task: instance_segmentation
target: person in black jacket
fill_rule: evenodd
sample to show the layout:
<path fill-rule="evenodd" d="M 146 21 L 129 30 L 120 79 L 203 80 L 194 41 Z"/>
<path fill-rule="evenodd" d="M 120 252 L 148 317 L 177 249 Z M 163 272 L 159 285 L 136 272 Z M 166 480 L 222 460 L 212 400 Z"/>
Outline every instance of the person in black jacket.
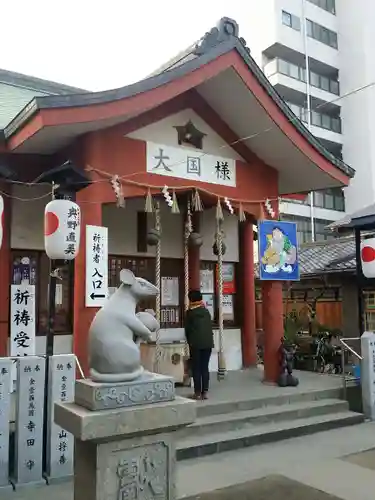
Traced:
<path fill-rule="evenodd" d="M 207 399 L 207 395 L 209 387 L 209 363 L 214 343 L 211 315 L 203 303 L 201 291 L 197 290 L 191 290 L 188 295 L 189 301 L 189 308 L 186 314 L 185 323 L 185 335 L 190 351 L 190 361 L 194 385 L 194 399 Z"/>

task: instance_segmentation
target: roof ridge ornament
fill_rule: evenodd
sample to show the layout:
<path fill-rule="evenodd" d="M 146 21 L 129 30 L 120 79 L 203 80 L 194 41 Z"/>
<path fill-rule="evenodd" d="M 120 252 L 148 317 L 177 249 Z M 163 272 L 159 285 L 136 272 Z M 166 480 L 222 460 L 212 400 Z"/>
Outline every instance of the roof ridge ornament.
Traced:
<path fill-rule="evenodd" d="M 216 27 L 212 28 L 209 32 L 207 32 L 201 40 L 197 44 L 194 50 L 194 54 L 198 56 L 202 55 L 208 52 L 223 42 L 228 41 L 234 38 L 238 39 L 247 50 L 249 53 L 250 51 L 246 45 L 246 41 L 242 38 L 239 37 L 239 24 L 233 19 L 226 17 L 221 18 Z"/>

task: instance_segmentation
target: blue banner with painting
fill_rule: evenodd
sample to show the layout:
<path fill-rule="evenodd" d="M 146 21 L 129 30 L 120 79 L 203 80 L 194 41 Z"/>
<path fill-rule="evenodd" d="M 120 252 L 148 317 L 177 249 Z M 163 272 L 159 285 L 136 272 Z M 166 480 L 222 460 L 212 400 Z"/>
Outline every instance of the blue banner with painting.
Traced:
<path fill-rule="evenodd" d="M 280 221 L 265 220 L 258 223 L 259 261 L 259 276 L 261 280 L 296 281 L 300 279 L 298 256 L 297 229 L 296 223 Z"/>

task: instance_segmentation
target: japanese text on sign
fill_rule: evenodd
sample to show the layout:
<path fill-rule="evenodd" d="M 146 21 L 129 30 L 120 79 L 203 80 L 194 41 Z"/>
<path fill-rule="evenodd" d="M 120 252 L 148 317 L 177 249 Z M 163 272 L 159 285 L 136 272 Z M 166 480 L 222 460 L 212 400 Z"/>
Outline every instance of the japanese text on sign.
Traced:
<path fill-rule="evenodd" d="M 235 160 L 201 153 L 191 149 L 183 148 L 179 148 L 147 142 L 147 172 L 163 175 L 209 183 L 236 187 L 236 164 Z"/>
<path fill-rule="evenodd" d="M 75 375 L 75 357 L 71 354 L 65 355 L 56 355 L 50 358 L 49 371 L 49 390 L 47 440 L 47 452 L 46 469 L 48 478 L 70 476 L 73 474 L 74 462 L 74 439 L 73 435 L 54 423 L 54 406 L 56 402 L 72 402 L 74 399 Z"/>
<path fill-rule="evenodd" d="M 104 303 L 108 296 L 108 229 L 105 227 L 88 225 L 86 228 L 86 307 L 101 307 Z"/>
<path fill-rule="evenodd" d="M 11 356 L 22 356 L 35 354 L 35 322 L 35 285 L 11 285 L 11 339 L 10 352 Z"/>
<path fill-rule="evenodd" d="M 43 422 L 44 392 L 45 364 L 45 359 L 40 357 L 32 356 L 25 358 L 20 358 L 17 362 L 18 369 L 17 380 L 18 408 L 16 419 L 16 433 L 15 437 L 16 453 L 17 459 L 15 469 L 16 483 L 24 483 L 40 481 L 42 476 Z"/>
<path fill-rule="evenodd" d="M 67 226 L 68 232 L 66 236 L 66 247 L 64 251 L 66 255 L 76 255 L 77 237 L 77 230 L 79 230 L 80 222 L 80 212 L 79 208 L 71 207 L 68 212 L 67 217 Z"/>

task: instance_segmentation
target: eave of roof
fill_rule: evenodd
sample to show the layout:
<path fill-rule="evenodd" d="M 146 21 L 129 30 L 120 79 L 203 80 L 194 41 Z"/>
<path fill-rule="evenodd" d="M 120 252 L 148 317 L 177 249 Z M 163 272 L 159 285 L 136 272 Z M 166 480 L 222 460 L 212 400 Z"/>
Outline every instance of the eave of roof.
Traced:
<path fill-rule="evenodd" d="M 11 71 L 0 69 L 0 83 L 21 87 L 40 92 L 44 92 L 50 94 L 61 94 L 86 93 L 90 91 L 82 89 L 35 77 Z"/>
<path fill-rule="evenodd" d="M 356 229 L 359 230 L 370 230 L 375 231 L 375 203 L 374 203 L 351 214 L 346 214 L 343 218 L 328 225 L 327 228 L 332 231 L 336 231 L 340 233 L 351 232 Z"/>
<path fill-rule="evenodd" d="M 353 177 L 355 173 L 353 169 L 332 154 L 316 139 L 296 116 L 274 88 L 251 56 L 245 41 L 238 36 L 238 25 L 234 20 L 227 18 L 222 18 L 219 23 L 217 28 L 213 28 L 194 48 L 186 53 L 178 60 L 159 73 L 137 83 L 117 89 L 102 92 L 56 96 L 36 97 L 11 121 L 5 129 L 5 137 L 9 138 L 14 134 L 40 110 L 57 108 L 82 107 L 107 103 L 135 96 L 166 84 L 196 70 L 223 55 L 233 50 L 237 51 L 250 70 L 279 108 L 300 133 L 317 151 L 342 172 L 349 177 Z"/>

